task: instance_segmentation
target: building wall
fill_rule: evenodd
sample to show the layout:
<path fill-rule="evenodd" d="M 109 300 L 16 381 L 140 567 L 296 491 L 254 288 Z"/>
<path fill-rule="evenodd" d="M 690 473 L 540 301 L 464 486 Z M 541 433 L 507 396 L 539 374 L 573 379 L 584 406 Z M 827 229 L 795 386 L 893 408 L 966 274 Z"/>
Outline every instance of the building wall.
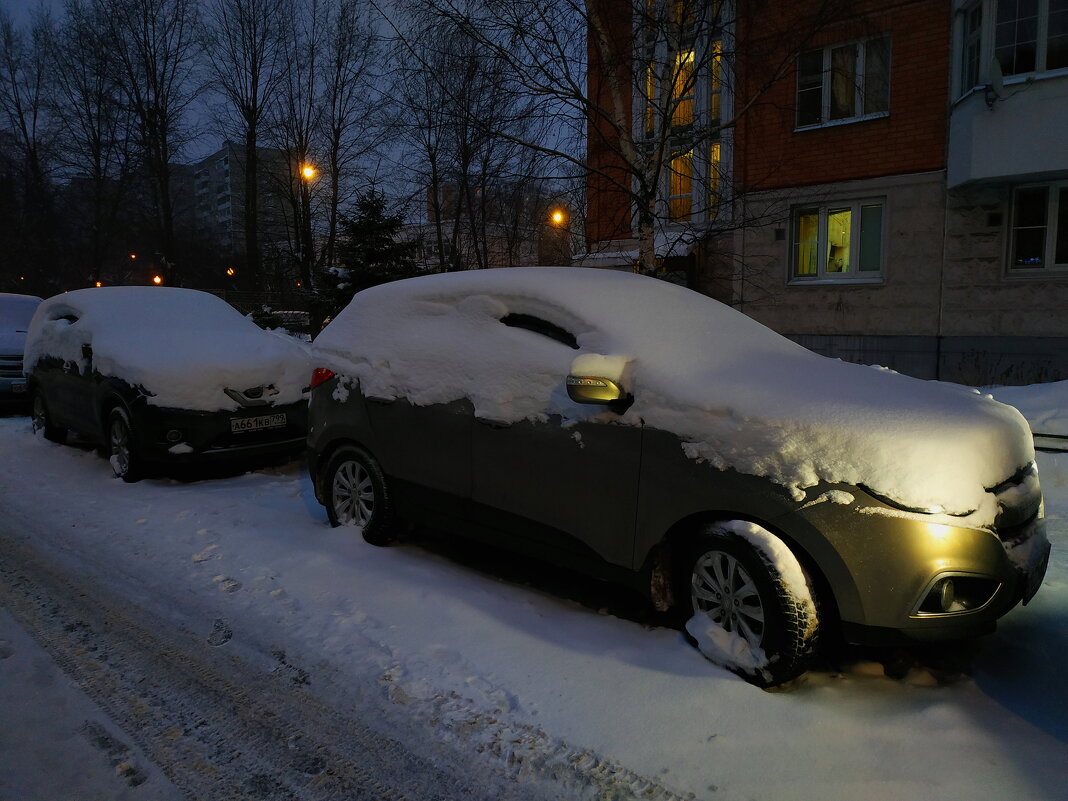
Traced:
<path fill-rule="evenodd" d="M 950 27 L 950 13 L 947 4 L 916 0 L 896 4 L 886 11 L 884 2 L 830 3 L 831 13 L 817 19 L 805 15 L 821 4 L 807 2 L 792 4 L 741 4 L 746 11 L 740 18 L 739 77 L 737 108 L 753 102 L 752 108 L 741 116 L 738 127 L 736 170 L 743 191 L 756 191 L 905 173 L 915 173 L 941 169 L 945 166 Z M 883 118 L 827 125 L 815 129 L 796 130 L 796 67 L 798 51 L 859 39 L 888 31 L 891 37 L 890 82 L 890 114 Z M 781 78 L 767 89 L 763 88 L 780 65 L 786 65 Z"/>
<path fill-rule="evenodd" d="M 733 300 L 735 307 L 783 334 L 837 334 L 932 335 L 937 333 L 940 271 L 943 260 L 944 173 L 939 171 L 917 175 L 898 176 L 755 194 L 746 199 L 744 212 L 749 219 L 760 219 L 762 224 L 740 230 L 733 245 L 739 258 Z M 873 284 L 790 282 L 790 210 L 794 204 L 831 201 L 885 196 L 886 236 L 883 281 Z"/>

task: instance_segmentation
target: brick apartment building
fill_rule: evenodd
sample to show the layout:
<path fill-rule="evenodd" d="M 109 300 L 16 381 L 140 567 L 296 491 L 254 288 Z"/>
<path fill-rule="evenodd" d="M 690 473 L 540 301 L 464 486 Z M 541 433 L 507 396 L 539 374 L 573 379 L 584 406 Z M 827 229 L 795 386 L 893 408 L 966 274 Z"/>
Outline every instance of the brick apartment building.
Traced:
<path fill-rule="evenodd" d="M 699 168 L 667 168 L 663 182 L 665 232 L 689 230 L 691 247 L 664 251 L 660 266 L 665 271 L 680 269 L 700 289 L 821 353 L 855 361 L 884 364 L 915 376 L 980 383 L 1068 379 L 1068 146 L 1068 1 L 973 0 L 830 3 L 738 0 L 736 8 L 721 12 L 722 28 L 705 34 L 722 38 L 725 61 L 718 86 L 700 80 L 693 94 L 695 108 L 712 101 L 726 124 L 715 138 L 716 181 L 697 182 Z M 591 257 L 585 263 L 624 266 L 633 252 L 633 211 L 625 194 L 607 192 L 602 177 L 589 183 Z M 591 123 L 589 156 L 599 176 L 612 166 L 613 153 Z M 634 14 L 614 13 L 614 36 L 635 35 Z M 719 202 L 700 210 L 697 195 L 710 186 L 720 192 Z M 603 91 L 596 58 L 591 58 L 591 92 Z"/>

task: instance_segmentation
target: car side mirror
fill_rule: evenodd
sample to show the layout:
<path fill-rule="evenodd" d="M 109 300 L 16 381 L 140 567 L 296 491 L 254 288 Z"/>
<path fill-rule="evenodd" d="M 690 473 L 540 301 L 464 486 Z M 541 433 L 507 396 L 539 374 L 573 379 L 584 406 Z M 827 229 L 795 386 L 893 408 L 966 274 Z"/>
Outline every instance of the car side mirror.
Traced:
<path fill-rule="evenodd" d="M 624 391 L 620 385 L 611 379 L 602 377 L 567 375 L 566 385 L 569 398 L 576 403 L 587 404 L 605 405 L 618 414 L 624 413 L 633 403 L 633 396 L 629 393 Z"/>

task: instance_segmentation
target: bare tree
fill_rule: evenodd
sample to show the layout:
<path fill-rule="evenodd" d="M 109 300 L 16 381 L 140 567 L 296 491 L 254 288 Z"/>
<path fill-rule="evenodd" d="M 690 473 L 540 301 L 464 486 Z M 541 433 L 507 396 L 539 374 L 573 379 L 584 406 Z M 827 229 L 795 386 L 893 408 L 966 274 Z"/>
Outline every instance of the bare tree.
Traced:
<path fill-rule="evenodd" d="M 262 129 L 275 95 L 285 78 L 284 41 L 285 26 L 291 17 L 291 0 L 206 0 L 204 48 L 211 75 L 213 90 L 225 99 L 228 131 L 242 144 L 244 173 L 243 212 L 245 269 L 251 281 L 258 285 L 261 271 L 261 252 L 259 234 L 261 190 L 259 152 Z"/>
<path fill-rule="evenodd" d="M 283 52 L 287 68 L 271 111 L 271 138 L 273 145 L 285 153 L 290 170 L 278 190 L 284 197 L 290 213 L 291 251 L 297 263 L 299 284 L 305 288 L 312 289 L 312 278 L 316 257 L 312 213 L 313 191 L 319 180 L 319 169 L 315 155 L 321 116 L 318 101 L 318 84 L 323 45 L 324 19 L 328 6 L 319 0 L 295 0 L 286 19 Z"/>
<path fill-rule="evenodd" d="M 335 267 L 340 208 L 352 198 L 354 172 L 363 159 L 380 145 L 385 131 L 379 110 L 386 105 L 375 91 L 376 68 L 382 57 L 380 42 L 373 29 L 363 0 L 337 0 L 336 6 L 327 9 L 321 66 L 320 124 L 328 192 L 326 203 L 326 238 L 320 261 L 328 267 Z"/>
<path fill-rule="evenodd" d="M 116 238 L 120 205 L 124 198 L 129 166 L 132 118 L 121 98 L 116 81 L 116 55 L 103 33 L 107 26 L 101 18 L 102 9 L 88 0 L 66 0 L 63 23 L 57 32 L 54 56 L 54 116 L 60 126 L 58 157 L 80 187 L 84 186 L 88 210 L 84 224 L 88 229 L 88 262 L 90 283 L 101 280 L 105 259 Z"/>
<path fill-rule="evenodd" d="M 106 33 L 116 54 L 119 82 L 125 92 L 125 100 L 137 123 L 139 151 L 152 194 L 159 265 L 166 282 L 178 282 L 178 271 L 174 262 L 174 202 L 172 180 L 172 163 L 187 142 L 186 113 L 199 91 L 196 69 L 199 50 L 196 38 L 198 7 L 196 0 L 95 0 L 107 25 Z"/>
<path fill-rule="evenodd" d="M 770 85 L 764 82 L 749 97 L 733 97 L 723 89 L 732 85 L 734 4 L 704 0 L 425 0 L 425 14 L 447 21 L 480 51 L 506 64 L 518 95 L 531 100 L 538 116 L 551 121 L 555 133 L 551 140 L 532 141 L 528 136 L 499 128 L 498 135 L 580 167 L 601 197 L 616 194 L 619 219 L 608 220 L 616 238 L 637 238 L 640 271 L 655 272 L 657 233 L 670 229 L 678 236 L 707 236 L 729 224 L 722 212 L 731 205 L 730 175 L 725 170 L 730 130 Z M 832 20 L 841 0 L 817 0 L 814 11 L 787 32 L 790 44 L 765 74 L 771 84 L 790 75 L 797 55 L 815 32 Z M 604 223 L 605 209 L 591 209 L 590 218 Z M 454 84 L 442 88 L 457 98 L 461 90 Z M 411 40 L 406 31 L 394 29 L 401 43 Z"/>
<path fill-rule="evenodd" d="M 408 64 L 400 73 L 397 95 L 402 109 L 397 125 L 425 168 L 418 178 L 427 194 L 428 209 L 442 269 L 521 263 L 520 243 L 533 241 L 537 221 L 530 216 L 537 204 L 530 201 L 545 192 L 545 155 L 519 143 L 540 141 L 543 129 L 532 100 L 518 92 L 507 62 L 496 53 L 487 52 L 451 19 L 428 12 L 424 5 L 417 3 L 404 20 L 404 52 Z"/>

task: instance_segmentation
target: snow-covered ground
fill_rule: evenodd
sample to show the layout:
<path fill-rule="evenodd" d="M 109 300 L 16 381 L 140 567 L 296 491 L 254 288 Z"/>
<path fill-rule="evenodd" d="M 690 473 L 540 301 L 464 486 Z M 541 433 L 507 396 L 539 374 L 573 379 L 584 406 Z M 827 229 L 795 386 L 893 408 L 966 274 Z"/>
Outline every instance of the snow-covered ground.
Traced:
<path fill-rule="evenodd" d="M 125 486 L 92 451 L 49 443 L 32 435 L 26 417 L 0 418 L 0 502 L 8 528 L 70 570 L 184 628 L 255 666 L 278 669 L 277 654 L 309 680 L 306 689 L 336 706 L 376 714 L 405 742 L 437 739 L 483 755 L 487 771 L 509 770 L 520 784 L 550 781 L 562 764 L 613 768 L 621 778 L 612 798 L 628 798 L 646 778 L 680 796 L 701 799 L 969 799 L 1063 799 L 1068 796 L 1068 687 L 1062 677 L 1068 653 L 1068 454 L 1038 457 L 1054 551 L 1044 587 L 1030 605 L 1010 612 L 994 635 L 979 642 L 962 675 L 931 669 L 931 660 L 897 659 L 900 678 L 889 678 L 874 652 L 859 652 L 840 666 L 814 670 L 791 691 L 765 692 L 710 664 L 675 631 L 637 623 L 639 605 L 617 591 L 512 560 L 501 570 L 469 549 L 419 541 L 379 550 L 347 530 L 329 528 L 302 465 L 198 482 L 151 480 Z M 33 648 L 0 611 L 0 686 L 26 679 L 21 703 L 4 706 L 5 729 L 31 733 L 39 747 L 0 755 L 0 798 L 58 797 L 32 789 L 58 757 L 72 767 L 63 797 L 109 797 L 99 787 L 77 783 L 79 761 L 92 756 L 73 746 L 71 728 L 95 717 L 81 710 L 54 718 L 49 732 L 27 697 L 55 707 L 58 693 L 75 693 Z"/>

